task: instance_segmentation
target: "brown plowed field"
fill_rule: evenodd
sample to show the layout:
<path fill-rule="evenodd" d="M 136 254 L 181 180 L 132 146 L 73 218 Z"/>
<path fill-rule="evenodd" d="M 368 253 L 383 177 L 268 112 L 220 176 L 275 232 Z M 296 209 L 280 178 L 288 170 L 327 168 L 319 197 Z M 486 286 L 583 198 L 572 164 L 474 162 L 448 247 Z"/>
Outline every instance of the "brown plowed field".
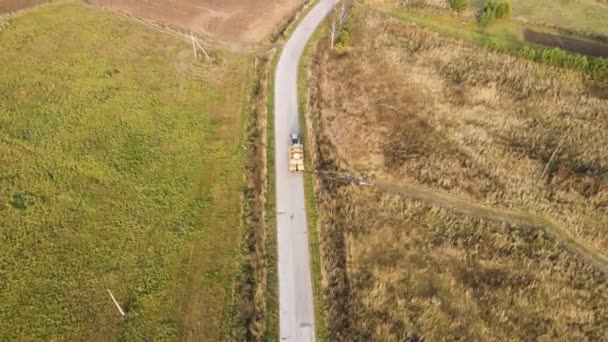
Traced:
<path fill-rule="evenodd" d="M 279 23 L 297 8 L 305 0 L 176 0 L 172 1 L 160 0 L 90 0 L 97 5 L 121 11 L 137 16 L 147 18 L 160 23 L 177 26 L 197 32 L 207 34 L 214 38 L 234 43 L 256 43 L 267 37 Z"/>
<path fill-rule="evenodd" d="M 0 0 L 0 14 L 14 12 L 26 8 L 32 7 L 41 4 L 50 2 L 53 0 Z"/>

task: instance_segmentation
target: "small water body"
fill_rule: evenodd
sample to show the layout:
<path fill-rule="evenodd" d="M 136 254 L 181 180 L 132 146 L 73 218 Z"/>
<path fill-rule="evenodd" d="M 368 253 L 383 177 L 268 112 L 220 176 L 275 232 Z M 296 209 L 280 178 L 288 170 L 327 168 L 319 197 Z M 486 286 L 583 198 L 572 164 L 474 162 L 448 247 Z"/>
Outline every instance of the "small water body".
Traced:
<path fill-rule="evenodd" d="M 598 43 L 580 39 L 541 32 L 528 29 L 524 29 L 524 40 L 527 42 L 550 47 L 555 47 L 572 52 L 595 57 L 608 57 L 608 44 Z"/>

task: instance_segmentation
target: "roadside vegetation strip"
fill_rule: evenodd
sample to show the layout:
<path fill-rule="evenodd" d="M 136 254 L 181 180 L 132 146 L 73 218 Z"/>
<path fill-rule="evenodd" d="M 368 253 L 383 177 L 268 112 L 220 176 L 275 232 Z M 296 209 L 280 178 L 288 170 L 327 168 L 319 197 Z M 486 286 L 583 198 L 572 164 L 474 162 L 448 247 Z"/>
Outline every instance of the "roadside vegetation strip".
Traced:
<path fill-rule="evenodd" d="M 223 336 L 222 341 L 261 341 L 266 331 L 266 306 L 267 280 L 266 239 L 265 209 L 267 185 L 266 162 L 266 92 L 268 70 L 268 60 L 264 57 L 260 56 L 255 59 L 253 66 L 255 79 L 250 90 L 250 96 L 246 110 L 249 120 L 247 130 L 247 140 L 246 185 L 244 191 L 242 203 L 242 227 L 244 235 L 242 246 L 241 268 L 237 278 L 233 300 L 233 306 L 227 320 L 230 331 Z"/>
<path fill-rule="evenodd" d="M 268 270 L 267 271 L 267 293 L 266 297 L 267 311 L 267 327 L 266 336 L 268 341 L 275 341 L 279 339 L 279 301 L 278 282 L 277 249 L 276 212 L 275 168 L 274 143 L 275 145 L 274 128 L 274 77 L 276 65 L 280 54 L 274 50 L 272 55 L 270 67 L 269 77 L 267 85 L 267 144 L 266 148 L 267 162 L 267 184 L 268 188 L 266 206 L 266 221 L 267 241 L 266 245 Z"/>
<path fill-rule="evenodd" d="M 1 340 L 29 339 L 124 339 L 129 340 L 218 338 L 232 287 L 239 236 L 240 196 L 243 183 L 244 121 L 241 115 L 250 78 L 248 57 L 225 53 L 221 65 L 211 65 L 194 76 L 191 47 L 106 11 L 98 11 L 77 2 L 57 2 L 8 19 L 10 25 L 1 31 L 0 116 L 0 233 L 5 244 L 0 256 L 0 276 L 4 281 L 0 297 Z M 109 288 L 126 313 L 122 318 L 105 290 Z"/>

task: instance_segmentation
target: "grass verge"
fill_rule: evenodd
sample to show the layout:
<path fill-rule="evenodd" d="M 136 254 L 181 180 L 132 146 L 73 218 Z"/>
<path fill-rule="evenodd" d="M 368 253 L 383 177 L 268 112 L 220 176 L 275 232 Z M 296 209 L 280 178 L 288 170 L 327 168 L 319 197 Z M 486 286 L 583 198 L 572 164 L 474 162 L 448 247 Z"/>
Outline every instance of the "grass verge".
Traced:
<path fill-rule="evenodd" d="M 279 305 L 277 255 L 276 211 L 275 159 L 274 148 L 275 141 L 274 136 L 274 76 L 279 54 L 275 53 L 272 59 L 270 69 L 270 76 L 268 80 L 267 119 L 267 186 L 266 219 L 267 235 L 266 246 L 268 267 L 267 272 L 267 341 L 275 341 L 279 339 Z"/>

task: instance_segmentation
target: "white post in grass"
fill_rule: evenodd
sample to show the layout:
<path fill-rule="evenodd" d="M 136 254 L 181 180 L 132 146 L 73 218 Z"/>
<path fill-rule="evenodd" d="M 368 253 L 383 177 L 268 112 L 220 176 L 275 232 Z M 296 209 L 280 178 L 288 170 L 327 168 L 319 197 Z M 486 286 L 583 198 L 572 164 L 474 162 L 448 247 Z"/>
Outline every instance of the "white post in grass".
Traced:
<path fill-rule="evenodd" d="M 195 59 L 197 58 L 196 48 L 193 34 L 191 31 L 191 40 L 192 44 L 193 52 Z"/>
<path fill-rule="evenodd" d="M 197 46 L 203 53 L 206 56 L 207 60 L 211 62 L 212 60 L 210 56 L 208 55 L 206 51 L 197 39 L 195 39 L 195 38 L 192 31 L 191 32 L 191 38 L 193 50 L 195 58 L 195 59 L 198 57 L 197 52 Z"/>
<path fill-rule="evenodd" d="M 212 60 L 198 40 L 199 39 L 196 39 L 194 40 L 197 45 L 204 54 L 206 56 L 207 60 L 211 62 Z"/>
<path fill-rule="evenodd" d="M 547 171 L 548 171 L 550 165 L 557 154 L 558 151 L 564 141 L 569 129 L 569 127 L 568 127 L 565 132 L 564 132 L 557 145 L 550 157 L 541 174 L 540 179 L 542 179 Z"/>
<path fill-rule="evenodd" d="M 111 297 L 111 298 L 119 311 L 122 316 L 125 316 L 125 314 L 124 312 L 115 298 L 109 289 L 107 289 L 108 292 Z"/>

